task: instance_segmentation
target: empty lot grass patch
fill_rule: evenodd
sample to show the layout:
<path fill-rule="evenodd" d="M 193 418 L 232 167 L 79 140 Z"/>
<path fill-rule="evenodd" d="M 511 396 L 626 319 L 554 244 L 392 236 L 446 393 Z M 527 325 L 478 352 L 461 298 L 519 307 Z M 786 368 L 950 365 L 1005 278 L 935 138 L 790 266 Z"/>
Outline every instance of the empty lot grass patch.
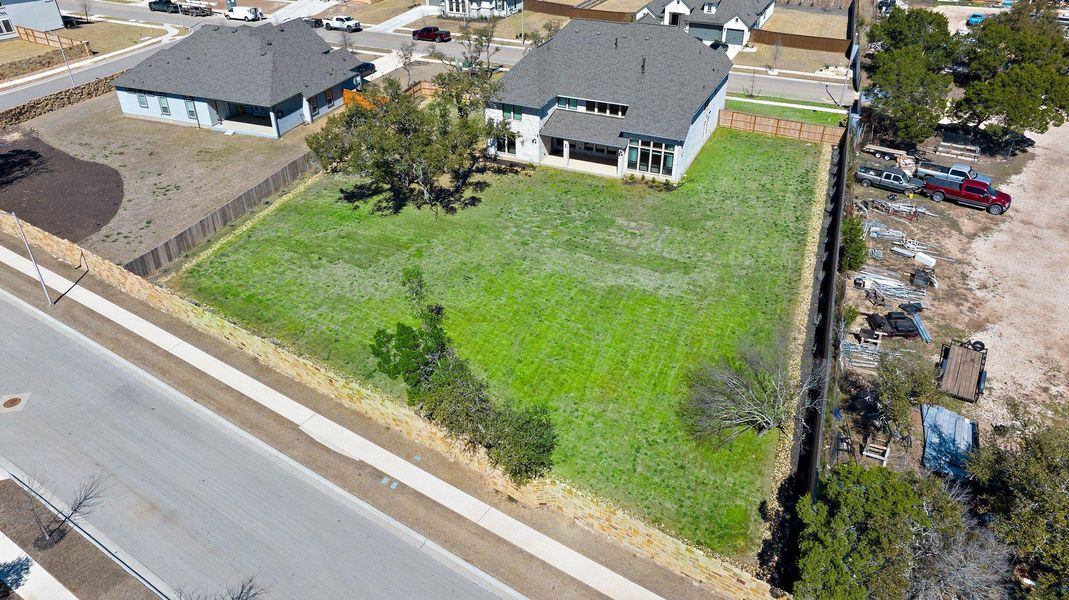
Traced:
<path fill-rule="evenodd" d="M 166 33 L 164 29 L 144 27 L 104 21 L 95 21 L 88 23 L 82 23 L 76 28 L 65 30 L 61 35 L 74 39 L 89 42 L 94 54 L 104 54 L 132 46 L 143 41 L 147 38 L 160 37 Z"/>
<path fill-rule="evenodd" d="M 325 176 L 245 233 L 175 279 L 175 285 L 263 335 L 274 337 L 356 378 L 401 395 L 402 387 L 377 373 L 368 346 L 374 330 L 409 317 L 399 280 L 402 267 L 417 264 L 424 269 L 432 297 L 447 307 L 446 325 L 461 355 L 471 360 L 503 401 L 546 406 L 551 410 L 561 439 L 555 455 L 556 474 L 707 547 L 742 559 L 752 559 L 760 537 L 758 506 L 766 496 L 777 436 L 745 436 L 719 453 L 691 440 L 678 416 L 688 371 L 699 361 L 729 352 L 738 338 L 751 334 L 767 340 L 775 326 L 786 322 L 796 295 L 820 149 L 813 145 L 720 128 L 692 166 L 685 186 L 668 193 L 645 186 L 550 169 L 482 177 L 481 204 L 448 217 L 411 209 L 386 217 L 339 201 L 339 190 L 355 182 L 343 177 Z"/>
<path fill-rule="evenodd" d="M 729 97 L 725 105 L 728 110 L 744 113 L 828 126 L 838 126 L 847 113 L 837 113 L 801 108 L 763 104 L 741 100 L 734 100 Z M 831 108 L 833 105 L 824 105 Z"/>

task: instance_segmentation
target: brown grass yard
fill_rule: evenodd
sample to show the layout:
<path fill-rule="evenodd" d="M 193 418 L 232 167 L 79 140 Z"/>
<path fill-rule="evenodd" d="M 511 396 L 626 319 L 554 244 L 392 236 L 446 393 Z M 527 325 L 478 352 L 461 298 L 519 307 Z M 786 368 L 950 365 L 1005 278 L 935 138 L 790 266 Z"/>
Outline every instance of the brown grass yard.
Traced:
<path fill-rule="evenodd" d="M 593 9 L 628 13 L 632 14 L 636 13 L 649 2 L 641 0 L 606 0 L 606 1 L 594 7 Z"/>
<path fill-rule="evenodd" d="M 495 30 L 495 37 L 505 39 L 520 39 L 521 30 L 526 31 L 529 36 L 532 31 L 541 30 L 544 24 L 551 22 L 555 22 L 563 26 L 569 22 L 570 18 L 526 11 L 522 15 L 522 24 L 520 12 L 498 21 Z M 437 16 L 422 17 L 404 26 L 415 29 L 426 26 L 437 26 L 451 31 L 455 36 L 465 22 L 463 19 L 449 18 L 444 18 Z M 472 21 L 473 26 L 479 25 L 480 21 Z"/>
<path fill-rule="evenodd" d="M 164 29 L 159 29 L 102 21 L 93 21 L 95 22 L 80 25 L 76 28 L 64 30 L 61 35 L 77 40 L 88 41 L 95 54 L 103 54 L 129 47 L 142 41 L 146 38 L 160 37 L 166 33 Z"/>
<path fill-rule="evenodd" d="M 36 44 L 22 40 L 17 38 L 0 41 L 0 64 L 2 64 L 36 56 L 50 51 L 49 47 L 40 44 Z"/>
<path fill-rule="evenodd" d="M 421 3 L 414 0 L 382 0 L 374 3 L 358 2 L 350 2 L 346 4 L 339 4 L 315 15 L 321 18 L 342 15 L 352 16 L 360 21 L 365 26 L 377 24 L 399 15 Z"/>
<path fill-rule="evenodd" d="M 778 69 L 800 71 L 808 73 L 813 73 L 825 68 L 839 66 L 844 67 L 848 66 L 848 61 L 842 53 L 825 52 L 793 48 L 781 47 L 778 60 L 774 60 L 775 46 L 760 44 L 754 44 L 755 52 L 739 52 L 734 59 L 734 64 L 747 66 L 766 67 L 774 63 Z"/>
<path fill-rule="evenodd" d="M 830 38 L 845 38 L 848 26 L 848 20 L 845 11 L 836 11 L 817 9 L 786 8 L 777 6 L 774 11 L 772 16 L 762 29 L 771 31 Z"/>

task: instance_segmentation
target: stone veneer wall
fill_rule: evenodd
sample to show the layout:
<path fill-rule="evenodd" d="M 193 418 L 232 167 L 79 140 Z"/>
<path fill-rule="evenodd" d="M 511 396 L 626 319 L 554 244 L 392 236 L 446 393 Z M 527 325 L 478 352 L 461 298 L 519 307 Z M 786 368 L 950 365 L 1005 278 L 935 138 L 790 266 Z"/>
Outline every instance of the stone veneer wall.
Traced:
<path fill-rule="evenodd" d="M 770 586 L 745 570 L 673 536 L 601 500 L 557 480 L 541 479 L 519 488 L 499 471 L 490 466 L 483 452 L 472 453 L 449 438 L 445 432 L 419 416 L 403 404 L 381 393 L 364 387 L 247 331 L 178 296 L 70 242 L 54 236 L 27 223 L 22 223 L 30 244 L 71 266 L 85 264 L 94 276 L 136 298 L 248 353 L 267 366 L 356 409 L 383 425 L 398 429 L 413 440 L 438 451 L 478 472 L 493 489 L 531 507 L 549 507 L 570 517 L 586 528 L 603 533 L 637 554 L 648 558 L 673 571 L 704 583 L 710 591 L 727 597 L 748 600 L 765 599 L 771 596 Z M 0 231 L 18 238 L 14 217 L 0 210 Z"/>
<path fill-rule="evenodd" d="M 111 83 L 122 72 L 45 96 L 28 102 L 0 113 L 0 130 L 17 125 L 37 117 L 82 101 L 106 94 L 113 90 Z"/>

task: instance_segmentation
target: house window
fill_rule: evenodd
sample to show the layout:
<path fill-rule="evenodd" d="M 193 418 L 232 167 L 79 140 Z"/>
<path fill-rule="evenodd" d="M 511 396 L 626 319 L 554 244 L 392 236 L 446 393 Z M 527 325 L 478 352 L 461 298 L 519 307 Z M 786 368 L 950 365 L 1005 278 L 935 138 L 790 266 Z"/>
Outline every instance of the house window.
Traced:
<path fill-rule="evenodd" d="M 138 104 L 141 108 L 148 109 L 149 105 L 148 100 L 145 94 L 141 93 L 137 93 L 137 98 Z"/>
<path fill-rule="evenodd" d="M 674 165 L 674 154 L 675 146 L 673 145 L 633 138 L 629 140 L 627 169 L 640 172 L 668 176 L 672 176 Z"/>
<path fill-rule="evenodd" d="M 325 105 L 328 107 L 332 105 L 334 101 L 333 96 L 333 89 L 328 89 L 324 92 L 325 98 Z"/>
<path fill-rule="evenodd" d="M 185 105 L 187 113 L 188 118 L 196 120 L 197 119 L 197 115 L 194 103 L 192 99 L 185 100 Z"/>
<path fill-rule="evenodd" d="M 558 102 L 557 104 L 559 108 L 563 108 L 569 110 L 578 110 L 578 100 L 574 98 L 558 97 Z"/>
<path fill-rule="evenodd" d="M 495 147 L 499 153 L 516 155 L 516 138 L 514 134 L 507 134 L 495 138 Z"/>
<path fill-rule="evenodd" d="M 707 2 L 703 6 L 703 12 L 709 14 L 715 14 L 717 7 L 715 4 Z"/>
<path fill-rule="evenodd" d="M 316 96 L 311 96 L 313 97 L 308 98 L 308 102 L 311 114 L 316 115 L 318 111 L 318 108 Z"/>
<path fill-rule="evenodd" d="M 516 105 L 502 104 L 503 119 L 508 120 L 516 120 L 518 121 L 522 119 L 522 108 Z"/>
<path fill-rule="evenodd" d="M 10 20 L 3 19 L 5 20 L 0 20 L 0 33 L 7 34 L 12 33 L 14 30 L 11 24 Z M 2 3 L 0 3 L 0 6 L 2 6 Z"/>
<path fill-rule="evenodd" d="M 161 115 L 171 115 L 168 101 L 166 97 L 161 96 L 158 98 L 159 102 Z"/>
<path fill-rule="evenodd" d="M 585 108 L 586 112 L 590 112 L 598 114 L 616 116 L 626 116 L 627 107 L 623 105 L 613 104 L 604 102 L 586 101 L 585 104 Z"/>

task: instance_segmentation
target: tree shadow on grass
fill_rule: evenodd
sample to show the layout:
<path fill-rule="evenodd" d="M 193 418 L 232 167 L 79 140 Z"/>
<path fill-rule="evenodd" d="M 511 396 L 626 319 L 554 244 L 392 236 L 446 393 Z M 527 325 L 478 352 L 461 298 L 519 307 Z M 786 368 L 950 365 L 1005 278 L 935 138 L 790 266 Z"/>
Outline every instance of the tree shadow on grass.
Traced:
<path fill-rule="evenodd" d="M 18 148 L 3 152 L 0 156 L 0 190 L 23 179 L 38 174 L 49 172 L 48 161 L 44 159 L 43 155 L 35 150 Z"/>

